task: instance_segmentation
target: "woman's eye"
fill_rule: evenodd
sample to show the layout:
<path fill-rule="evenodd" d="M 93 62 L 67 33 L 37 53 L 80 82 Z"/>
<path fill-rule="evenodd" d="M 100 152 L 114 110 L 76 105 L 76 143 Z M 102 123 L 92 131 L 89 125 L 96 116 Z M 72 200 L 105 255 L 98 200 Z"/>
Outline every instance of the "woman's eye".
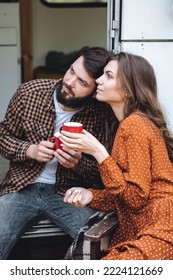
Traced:
<path fill-rule="evenodd" d="M 107 73 L 107 78 L 111 79 L 112 77 L 113 76 L 109 73 Z"/>

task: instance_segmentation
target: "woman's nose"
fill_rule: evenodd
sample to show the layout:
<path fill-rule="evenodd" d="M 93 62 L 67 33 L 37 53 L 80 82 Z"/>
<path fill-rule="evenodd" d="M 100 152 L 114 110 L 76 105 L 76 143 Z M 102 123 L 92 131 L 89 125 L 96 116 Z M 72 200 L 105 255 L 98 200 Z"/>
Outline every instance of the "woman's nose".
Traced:
<path fill-rule="evenodd" d="M 101 84 L 102 82 L 101 81 L 101 77 L 103 76 L 100 76 L 96 81 L 97 84 Z"/>

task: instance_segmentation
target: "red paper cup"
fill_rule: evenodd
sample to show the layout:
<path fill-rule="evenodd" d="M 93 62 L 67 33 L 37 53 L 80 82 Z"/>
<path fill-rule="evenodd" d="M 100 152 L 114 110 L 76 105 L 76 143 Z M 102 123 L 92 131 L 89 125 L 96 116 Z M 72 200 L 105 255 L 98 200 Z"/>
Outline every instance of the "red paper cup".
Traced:
<path fill-rule="evenodd" d="M 54 147 L 55 150 L 60 149 L 62 150 L 62 143 L 60 139 L 60 132 L 56 132 L 53 137 L 52 137 L 48 140 L 53 143 L 55 143 L 55 149 Z"/>

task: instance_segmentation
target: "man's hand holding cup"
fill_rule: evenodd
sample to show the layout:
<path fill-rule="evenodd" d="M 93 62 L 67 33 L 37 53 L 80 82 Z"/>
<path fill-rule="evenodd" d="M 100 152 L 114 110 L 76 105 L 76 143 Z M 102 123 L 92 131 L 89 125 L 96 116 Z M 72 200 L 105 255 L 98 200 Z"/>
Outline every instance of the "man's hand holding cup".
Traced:
<path fill-rule="evenodd" d="M 68 148 L 62 144 L 61 139 L 61 132 L 64 131 L 70 132 L 73 133 L 82 133 L 83 127 L 84 126 L 80 123 L 76 122 L 65 122 L 60 128 L 59 132 L 55 133 L 55 135 L 49 139 L 55 142 L 55 149 L 54 156 L 57 158 L 58 162 L 66 168 L 73 168 L 75 169 L 77 167 L 78 163 L 82 156 L 81 152 L 78 152 L 74 150 Z"/>

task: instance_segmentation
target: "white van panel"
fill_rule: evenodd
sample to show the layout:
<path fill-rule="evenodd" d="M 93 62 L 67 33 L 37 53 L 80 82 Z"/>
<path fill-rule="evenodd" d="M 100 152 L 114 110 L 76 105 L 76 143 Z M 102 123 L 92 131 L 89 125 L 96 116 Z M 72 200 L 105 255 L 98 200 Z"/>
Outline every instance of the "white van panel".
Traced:
<path fill-rule="evenodd" d="M 0 115 L 0 122 L 4 117 L 5 113 L 9 102 L 20 82 L 20 66 L 18 63 L 18 51 L 17 46 L 0 46 L 0 59 L 1 63 L 0 72 L 0 84 L 1 82 L 0 91 L 0 104 L 4 104 L 1 106 Z"/>
<path fill-rule="evenodd" d="M 122 10 L 121 35 L 121 40 L 163 40 L 173 39 L 173 1 L 171 0 L 123 0 Z"/>
<path fill-rule="evenodd" d="M 17 45 L 17 33 L 16 28 L 1 28 L 0 26 L 0 45 Z"/>

